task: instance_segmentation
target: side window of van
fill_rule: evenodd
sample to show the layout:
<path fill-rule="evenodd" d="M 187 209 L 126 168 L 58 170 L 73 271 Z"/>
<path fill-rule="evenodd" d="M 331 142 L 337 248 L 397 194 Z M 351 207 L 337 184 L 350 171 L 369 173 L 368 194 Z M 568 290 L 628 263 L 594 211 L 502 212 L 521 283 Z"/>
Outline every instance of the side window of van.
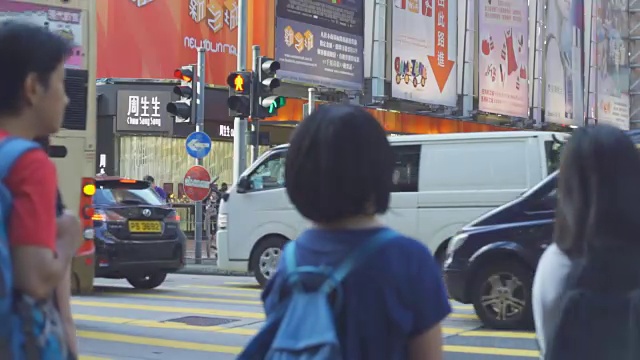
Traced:
<path fill-rule="evenodd" d="M 561 151 L 564 144 L 556 141 L 545 141 L 545 149 L 547 160 L 547 165 L 548 173 L 546 174 L 551 174 L 559 168 L 560 159 L 561 155 Z"/>
<path fill-rule="evenodd" d="M 251 191 L 256 191 L 283 188 L 285 183 L 285 174 L 284 176 L 285 167 L 286 151 L 280 151 L 273 154 L 263 161 L 248 177 Z"/>
<path fill-rule="evenodd" d="M 395 164 L 393 174 L 393 192 L 418 192 L 418 180 L 420 161 L 421 145 L 397 145 L 392 147 L 395 154 Z"/>

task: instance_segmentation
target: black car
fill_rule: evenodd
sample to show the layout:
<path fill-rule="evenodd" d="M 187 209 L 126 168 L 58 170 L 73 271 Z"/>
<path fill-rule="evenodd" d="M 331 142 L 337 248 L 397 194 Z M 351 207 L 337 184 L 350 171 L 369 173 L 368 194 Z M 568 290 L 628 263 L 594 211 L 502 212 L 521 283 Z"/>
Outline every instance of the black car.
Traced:
<path fill-rule="evenodd" d="M 180 218 L 174 209 L 159 198 L 148 182 L 117 178 L 97 178 L 94 199 L 94 218 L 96 257 L 96 277 L 119 279 L 125 278 L 132 286 L 142 289 L 152 289 L 162 284 L 167 275 L 184 267 L 186 238 L 180 227 Z"/>
<path fill-rule="evenodd" d="M 557 171 L 536 186 L 523 194 L 517 199 L 487 213 L 463 228 L 450 240 L 444 265 L 445 281 L 451 298 L 462 303 L 472 303 L 478 316 L 487 327 L 501 329 L 518 329 L 531 328 L 532 322 L 531 289 L 535 270 L 540 257 L 551 241 L 555 214 L 557 179 Z"/>

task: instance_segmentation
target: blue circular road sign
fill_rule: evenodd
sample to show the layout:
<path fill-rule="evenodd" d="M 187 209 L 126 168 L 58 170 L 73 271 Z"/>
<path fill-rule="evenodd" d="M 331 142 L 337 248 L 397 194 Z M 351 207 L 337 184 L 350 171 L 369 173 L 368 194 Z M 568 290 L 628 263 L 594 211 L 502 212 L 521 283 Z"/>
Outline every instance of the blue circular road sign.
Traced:
<path fill-rule="evenodd" d="M 202 132 L 192 132 L 187 138 L 185 143 L 187 154 L 192 157 L 198 159 L 202 159 L 210 153 L 212 144 L 210 137 L 206 133 Z"/>

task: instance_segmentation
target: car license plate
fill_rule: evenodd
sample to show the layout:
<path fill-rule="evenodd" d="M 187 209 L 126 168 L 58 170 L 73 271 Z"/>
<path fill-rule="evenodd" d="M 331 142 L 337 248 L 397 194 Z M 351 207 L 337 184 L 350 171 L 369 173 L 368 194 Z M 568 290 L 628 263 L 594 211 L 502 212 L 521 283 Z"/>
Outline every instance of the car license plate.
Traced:
<path fill-rule="evenodd" d="M 129 231 L 132 233 L 158 233 L 162 232 L 161 222 L 157 221 L 129 221 L 128 226 L 129 224 Z"/>

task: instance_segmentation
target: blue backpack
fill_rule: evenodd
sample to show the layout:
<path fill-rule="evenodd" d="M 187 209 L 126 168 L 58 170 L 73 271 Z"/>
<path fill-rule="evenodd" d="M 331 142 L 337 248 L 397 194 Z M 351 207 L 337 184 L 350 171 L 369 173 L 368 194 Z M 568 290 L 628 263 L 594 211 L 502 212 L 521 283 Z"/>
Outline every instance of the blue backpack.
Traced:
<path fill-rule="evenodd" d="M 297 266 L 295 254 L 296 241 L 291 242 L 285 247 L 283 261 L 285 261 L 285 283 L 291 293 L 267 319 L 265 325 L 249 344 L 237 359 L 242 360 L 343 360 L 342 352 L 335 326 L 335 317 L 342 303 L 341 283 L 348 274 L 368 256 L 385 243 L 398 235 L 394 230 L 384 229 L 373 238 L 357 248 L 335 269 L 311 266 Z M 308 291 L 302 287 L 301 274 L 314 274 L 323 276 L 327 279 L 316 289 Z M 335 289 L 335 307 L 331 306 L 330 296 Z"/>
<path fill-rule="evenodd" d="M 0 355 L 2 359 L 21 360 L 59 360 L 66 359 L 70 356 L 65 339 L 65 334 L 59 314 L 52 296 L 49 301 L 37 301 L 27 296 L 16 292 L 13 285 L 13 269 L 7 227 L 12 205 L 12 195 L 4 183 L 5 179 L 16 160 L 28 151 L 39 148 L 39 144 L 21 138 L 9 137 L 0 141 L 0 320 Z"/>

